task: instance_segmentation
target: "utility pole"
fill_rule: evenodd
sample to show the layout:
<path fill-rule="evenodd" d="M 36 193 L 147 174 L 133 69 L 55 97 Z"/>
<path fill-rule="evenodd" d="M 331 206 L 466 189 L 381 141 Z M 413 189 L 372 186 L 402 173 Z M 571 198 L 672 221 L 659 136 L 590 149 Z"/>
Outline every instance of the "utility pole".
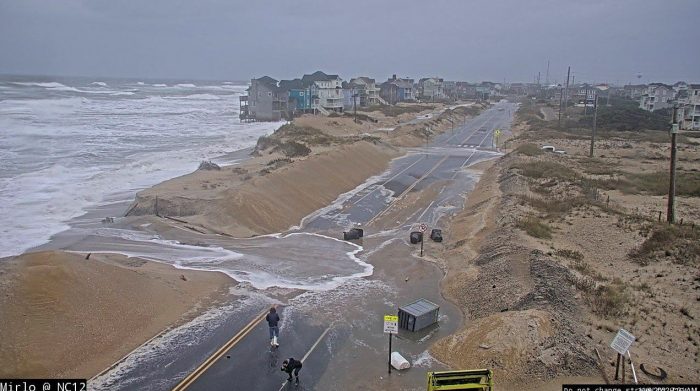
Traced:
<path fill-rule="evenodd" d="M 561 127 L 561 121 L 562 105 L 562 101 L 564 92 L 564 88 L 560 88 L 560 97 L 559 106 L 558 121 L 558 125 L 560 129 Z"/>
<path fill-rule="evenodd" d="M 674 104 L 673 110 L 673 114 L 671 128 L 671 156 L 670 171 L 669 192 L 667 214 L 667 221 L 670 225 L 675 223 L 675 193 L 676 171 L 677 138 L 677 135 L 679 128 L 677 117 L 678 107 Z"/>
<path fill-rule="evenodd" d="M 357 106 L 356 102 L 357 98 L 357 94 L 356 90 L 353 90 L 353 99 L 354 117 L 354 122 L 357 123 L 357 109 L 356 111 Z"/>
<path fill-rule="evenodd" d="M 550 59 L 549 61 L 548 59 L 547 64 L 546 79 L 545 84 L 548 85 L 549 85 L 549 73 L 550 63 Z"/>
<path fill-rule="evenodd" d="M 597 100 L 598 102 L 597 92 L 594 92 L 594 111 L 593 122 L 592 133 L 589 158 L 593 158 L 594 152 L 594 146 L 597 127 Z"/>
<path fill-rule="evenodd" d="M 567 74 L 567 78 L 565 91 L 563 111 L 564 111 L 564 115 L 566 116 L 566 111 L 568 103 L 568 92 L 570 76 L 570 65 L 568 68 Z"/>

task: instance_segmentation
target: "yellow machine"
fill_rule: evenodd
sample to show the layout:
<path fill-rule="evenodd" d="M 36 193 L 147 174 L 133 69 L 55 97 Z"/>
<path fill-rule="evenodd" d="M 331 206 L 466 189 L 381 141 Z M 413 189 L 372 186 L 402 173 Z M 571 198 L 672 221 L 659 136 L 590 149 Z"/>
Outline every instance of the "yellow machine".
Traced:
<path fill-rule="evenodd" d="M 427 391 L 457 390 L 470 390 L 493 391 L 493 372 L 489 369 L 478 369 L 474 370 L 445 371 L 435 372 L 427 372 Z"/>

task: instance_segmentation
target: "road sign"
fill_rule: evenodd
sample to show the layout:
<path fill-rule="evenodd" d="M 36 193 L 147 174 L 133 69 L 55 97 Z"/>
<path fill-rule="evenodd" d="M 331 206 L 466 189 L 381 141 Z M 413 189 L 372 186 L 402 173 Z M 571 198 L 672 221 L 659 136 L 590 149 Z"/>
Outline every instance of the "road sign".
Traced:
<path fill-rule="evenodd" d="M 428 228 L 426 224 L 425 223 L 421 223 L 419 227 L 420 231 L 422 232 L 426 232 Z"/>
<path fill-rule="evenodd" d="M 398 316 L 389 315 L 385 315 L 384 318 L 384 333 L 393 334 L 398 334 Z"/>
<path fill-rule="evenodd" d="M 619 329 L 618 333 L 614 338 L 610 346 L 621 355 L 625 355 L 628 350 L 632 344 L 636 339 L 632 334 L 623 329 Z"/>
<path fill-rule="evenodd" d="M 496 137 L 500 137 L 501 135 L 502 134 L 500 129 L 496 129 L 494 133 Z"/>

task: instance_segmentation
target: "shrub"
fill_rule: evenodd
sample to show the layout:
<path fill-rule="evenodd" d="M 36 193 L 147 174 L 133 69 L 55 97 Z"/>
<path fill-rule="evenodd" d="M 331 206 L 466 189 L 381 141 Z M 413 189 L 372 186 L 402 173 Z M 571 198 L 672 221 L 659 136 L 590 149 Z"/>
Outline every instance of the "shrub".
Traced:
<path fill-rule="evenodd" d="M 293 157 L 307 156 L 311 153 L 311 149 L 305 145 L 294 141 L 288 141 L 290 142 L 283 143 L 274 148 L 272 152 L 280 151 L 286 156 L 290 158 Z"/>
<path fill-rule="evenodd" d="M 536 238 L 545 239 L 552 239 L 552 230 L 549 226 L 542 222 L 538 219 L 532 216 L 526 218 L 522 219 L 517 222 L 517 227 L 525 231 L 529 235 Z"/>
<path fill-rule="evenodd" d="M 576 261 L 582 261 L 584 257 L 583 254 L 578 251 L 574 250 L 562 249 L 560 249 L 555 251 L 555 255 L 556 255 Z"/>
<path fill-rule="evenodd" d="M 544 153 L 541 148 L 534 144 L 528 143 L 527 144 L 523 144 L 519 146 L 515 149 L 515 152 L 522 155 L 531 156 L 538 156 Z"/>
<path fill-rule="evenodd" d="M 614 316 L 620 316 L 626 313 L 625 309 L 630 299 L 625 286 L 618 280 L 608 285 L 601 285 L 597 287 L 592 295 L 593 312 L 594 312 L 605 317 Z"/>
<path fill-rule="evenodd" d="M 576 172 L 569 168 L 558 163 L 547 161 L 536 161 L 512 166 L 521 170 L 522 175 L 533 178 L 555 178 L 568 181 L 572 181 L 576 179 Z"/>

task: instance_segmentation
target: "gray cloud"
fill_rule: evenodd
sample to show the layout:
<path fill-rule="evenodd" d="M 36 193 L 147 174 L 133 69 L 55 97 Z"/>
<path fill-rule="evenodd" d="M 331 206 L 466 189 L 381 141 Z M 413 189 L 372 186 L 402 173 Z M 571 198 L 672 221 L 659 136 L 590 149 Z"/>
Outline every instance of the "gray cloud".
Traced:
<path fill-rule="evenodd" d="M 646 81 L 700 80 L 700 29 L 696 28 L 700 7 L 698 0 L 643 1 L 635 0 L 593 0 L 585 1 L 551 0 L 525 1 L 520 0 L 346 1 L 298 0 L 294 1 L 156 0 L 66 0 L 59 2 L 40 0 L 0 0 L 0 73 L 212 79 L 243 79 L 268 74 L 278 77 L 291 77 L 318 69 L 348 77 L 364 73 L 382 79 L 393 73 L 415 77 L 434 75 L 461 80 L 530 81 L 539 70 L 544 81 L 547 59 L 551 61 L 550 79 L 562 80 L 569 64 L 579 81 L 633 82 L 638 71 Z"/>

